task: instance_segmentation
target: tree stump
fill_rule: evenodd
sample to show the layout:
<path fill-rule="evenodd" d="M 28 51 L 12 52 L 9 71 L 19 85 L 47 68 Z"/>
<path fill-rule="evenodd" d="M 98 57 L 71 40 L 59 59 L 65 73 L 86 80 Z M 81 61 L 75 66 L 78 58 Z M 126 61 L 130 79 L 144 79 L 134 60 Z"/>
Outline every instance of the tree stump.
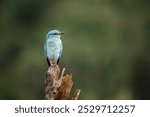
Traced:
<path fill-rule="evenodd" d="M 66 75 L 64 76 L 65 69 L 64 67 L 61 73 L 60 70 L 60 69 L 58 65 L 54 65 L 56 66 L 50 66 L 47 71 L 45 77 L 45 84 L 44 99 L 47 100 L 69 100 L 67 99 L 77 100 L 80 94 L 80 90 L 78 89 L 77 88 L 73 96 L 71 97 L 73 98 L 70 98 L 70 94 L 73 83 L 72 79 L 72 75 Z"/>

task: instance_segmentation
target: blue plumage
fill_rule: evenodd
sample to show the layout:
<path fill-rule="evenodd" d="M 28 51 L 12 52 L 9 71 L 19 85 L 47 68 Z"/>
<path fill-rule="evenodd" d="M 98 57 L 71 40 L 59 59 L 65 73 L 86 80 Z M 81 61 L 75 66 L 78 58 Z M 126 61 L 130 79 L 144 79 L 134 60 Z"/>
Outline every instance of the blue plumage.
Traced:
<path fill-rule="evenodd" d="M 49 67 L 50 65 L 54 65 L 58 64 L 60 58 L 62 53 L 63 47 L 62 42 L 60 38 L 63 33 L 64 35 L 64 33 L 57 30 L 51 30 L 53 31 L 49 31 L 46 37 L 46 40 L 44 44 L 44 50 L 45 56 L 47 60 Z"/>

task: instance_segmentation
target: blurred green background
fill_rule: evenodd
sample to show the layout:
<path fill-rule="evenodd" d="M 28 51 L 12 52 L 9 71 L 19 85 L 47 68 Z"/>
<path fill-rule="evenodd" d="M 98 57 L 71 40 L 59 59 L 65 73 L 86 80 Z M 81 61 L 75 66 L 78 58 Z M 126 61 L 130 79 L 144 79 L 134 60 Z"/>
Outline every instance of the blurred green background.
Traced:
<path fill-rule="evenodd" d="M 66 32 L 62 37 L 64 49 L 60 62 L 61 68 L 66 67 L 66 74 L 72 74 L 74 83 L 72 91 L 79 87 L 82 91 L 79 99 L 150 99 L 150 95 L 149 91 L 150 87 L 150 11 L 150 0 L 1 0 L 0 3 L 0 99 L 42 99 L 44 92 L 44 76 L 48 66 L 45 59 L 43 51 L 43 45 L 46 35 L 49 30 L 56 29 Z"/>

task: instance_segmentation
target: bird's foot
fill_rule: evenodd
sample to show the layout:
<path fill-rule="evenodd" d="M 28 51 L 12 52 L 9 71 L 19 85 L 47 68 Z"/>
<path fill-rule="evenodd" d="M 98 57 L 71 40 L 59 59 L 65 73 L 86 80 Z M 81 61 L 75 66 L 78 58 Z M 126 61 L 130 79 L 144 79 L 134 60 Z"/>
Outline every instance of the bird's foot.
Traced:
<path fill-rule="evenodd" d="M 52 66 L 53 67 L 57 65 L 57 61 L 53 60 L 51 61 L 50 62 L 50 66 Z"/>

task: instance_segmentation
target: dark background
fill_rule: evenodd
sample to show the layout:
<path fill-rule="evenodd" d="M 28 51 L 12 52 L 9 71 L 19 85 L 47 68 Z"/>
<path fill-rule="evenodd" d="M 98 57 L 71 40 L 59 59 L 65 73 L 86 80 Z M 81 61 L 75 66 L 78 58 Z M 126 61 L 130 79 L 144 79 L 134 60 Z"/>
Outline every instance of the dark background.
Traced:
<path fill-rule="evenodd" d="M 55 29 L 66 32 L 62 37 L 64 48 L 60 62 L 60 66 L 67 68 L 66 73 L 72 74 L 74 83 L 72 91 L 79 87 L 82 91 L 79 99 L 150 99 L 150 95 L 149 91 L 150 87 L 150 11 L 150 0 L 0 0 L 0 99 L 42 99 L 44 92 L 44 75 L 48 67 L 43 52 L 43 46 L 47 32 L 50 30 Z"/>

